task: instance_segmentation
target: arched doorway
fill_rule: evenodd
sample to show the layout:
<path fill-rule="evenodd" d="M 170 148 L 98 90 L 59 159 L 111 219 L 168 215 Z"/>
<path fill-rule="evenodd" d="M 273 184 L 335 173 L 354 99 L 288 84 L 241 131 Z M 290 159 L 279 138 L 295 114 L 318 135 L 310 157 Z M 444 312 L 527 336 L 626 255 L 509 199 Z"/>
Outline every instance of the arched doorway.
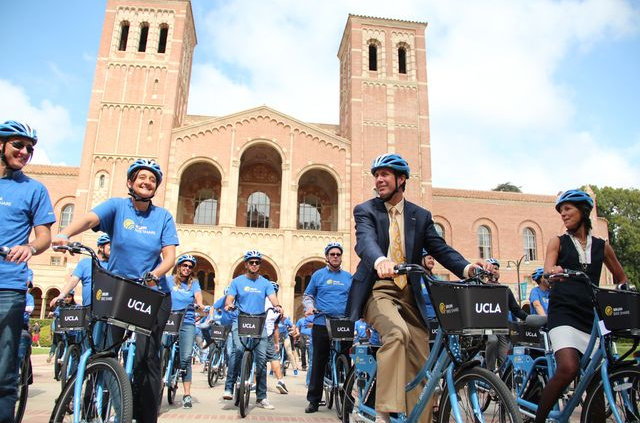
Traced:
<path fill-rule="evenodd" d="M 303 294 L 314 272 L 327 265 L 325 261 L 315 260 L 306 263 L 301 266 L 296 273 L 295 277 L 294 300 L 294 317 L 296 321 L 305 314 L 302 304 Z"/>
<path fill-rule="evenodd" d="M 34 310 L 31 315 L 34 318 L 38 319 L 42 318 L 42 306 L 43 302 L 42 295 L 42 290 L 38 287 L 34 287 L 30 292 L 34 299 L 34 301 L 35 305 Z"/>
<path fill-rule="evenodd" d="M 47 291 L 45 301 L 43 305 L 45 309 L 44 317 L 46 318 L 48 313 L 48 312 L 52 311 L 49 306 L 50 302 L 54 299 L 52 298 L 58 297 L 60 293 L 59 289 L 55 288 L 52 288 Z"/>

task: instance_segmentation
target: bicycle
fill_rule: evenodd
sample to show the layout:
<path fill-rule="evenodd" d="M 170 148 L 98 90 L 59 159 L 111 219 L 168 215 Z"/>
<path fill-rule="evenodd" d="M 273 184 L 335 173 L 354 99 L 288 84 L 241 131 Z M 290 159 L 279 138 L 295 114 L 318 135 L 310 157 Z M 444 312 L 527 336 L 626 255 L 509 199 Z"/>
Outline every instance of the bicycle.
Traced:
<path fill-rule="evenodd" d="M 209 353 L 207 363 L 207 379 L 210 387 L 214 387 L 217 381 L 225 375 L 227 364 L 226 350 L 225 351 L 228 334 L 228 329 L 220 325 L 211 325 L 210 328 L 211 340 L 209 346 Z"/>
<path fill-rule="evenodd" d="M 33 383 L 33 375 L 31 361 L 32 344 L 31 335 L 27 330 L 23 329 L 21 335 L 18 358 L 19 358 L 17 399 L 15 408 L 14 421 L 16 423 L 21 423 L 26 407 L 28 399 L 29 385 Z"/>
<path fill-rule="evenodd" d="M 63 333 L 64 343 L 65 347 L 60 360 L 60 371 L 57 379 L 61 382 L 61 389 L 64 389 L 67 382 L 76 370 L 81 355 L 85 348 L 84 340 L 88 323 L 88 316 L 89 308 L 77 305 L 65 306 L 63 300 L 57 301 L 59 313 L 59 321 L 57 325 Z"/>
<path fill-rule="evenodd" d="M 57 251 L 64 250 L 76 254 L 86 254 L 92 257 L 92 303 L 90 307 L 90 321 L 87 336 L 89 347 L 80 357 L 77 369 L 57 399 L 49 422 L 71 421 L 75 423 L 89 421 L 116 421 L 122 423 L 130 423 L 132 419 L 132 393 L 130 379 L 132 374 L 137 332 L 148 336 L 158 313 L 164 294 L 142 285 L 137 281 L 115 275 L 102 268 L 95 253 L 91 248 L 78 243 L 72 243 L 67 246 L 56 247 Z M 107 329 L 109 325 L 125 329 L 123 338 L 104 348 L 111 340 Z M 128 338 L 130 342 L 124 369 L 117 359 L 116 351 Z"/>
<path fill-rule="evenodd" d="M 626 360 L 636 349 L 640 341 L 640 294 L 629 291 L 618 291 L 602 289 L 592 284 L 588 276 L 582 271 L 567 270 L 561 274 L 544 275 L 553 279 L 571 277 L 582 280 L 590 291 L 594 309 L 594 321 L 592 326 L 590 342 L 580 361 L 579 377 L 570 396 L 565 394 L 548 415 L 548 419 L 556 421 L 568 421 L 578 405 L 582 406 L 580 422 L 590 421 L 596 416 L 602 416 L 618 423 L 640 420 L 640 368 L 636 359 Z M 544 351 L 542 355 L 532 356 L 526 347 L 515 347 L 514 352 L 510 359 L 512 366 L 508 366 L 503 377 L 512 382 L 512 388 L 521 414 L 530 417 L 535 417 L 538 399 L 547 381 L 555 374 L 555 361 L 545 326 L 547 316 L 538 316 L 534 319 L 527 318 L 526 324 L 534 330 L 541 329 Z M 620 338 L 633 338 L 633 346 L 625 353 L 619 356 L 613 345 L 614 340 Z M 606 398 L 608 405 L 603 404 Z"/>
<path fill-rule="evenodd" d="M 177 390 L 179 381 L 183 373 L 180 360 L 179 331 L 185 314 L 185 310 L 172 312 L 165 327 L 163 334 L 169 342 L 164 345 L 161 355 L 162 368 L 164 371 L 163 383 L 161 389 L 160 402 L 165 388 L 167 388 L 167 401 L 170 405 L 174 404 L 175 397 Z"/>
<path fill-rule="evenodd" d="M 474 358 L 484 347 L 484 334 L 507 334 L 507 286 L 482 283 L 481 278 L 488 274 L 477 269 L 477 276 L 456 283 L 432 280 L 426 285 L 433 304 L 437 304 L 436 311 L 439 327 L 431 352 L 424 366 L 412 381 L 404 389 L 409 392 L 425 380 L 418 402 L 407 414 L 401 413 L 390 419 L 394 422 L 416 422 L 424 410 L 429 400 L 436 394 L 441 393 L 434 419 L 439 422 L 494 421 L 520 423 L 521 419 L 514 400 L 505 384 L 493 373 L 480 367 L 480 362 Z M 374 422 L 376 417 L 375 406 L 375 389 L 377 370 L 375 357 L 368 344 L 355 345 L 352 361 L 356 364 L 350 368 L 345 384 L 342 421 L 346 423 L 351 421 Z M 426 270 L 421 266 L 413 264 L 402 264 L 395 267 L 398 274 L 417 273 L 426 276 Z M 494 407 L 481 408 L 485 396 L 492 396 Z"/>

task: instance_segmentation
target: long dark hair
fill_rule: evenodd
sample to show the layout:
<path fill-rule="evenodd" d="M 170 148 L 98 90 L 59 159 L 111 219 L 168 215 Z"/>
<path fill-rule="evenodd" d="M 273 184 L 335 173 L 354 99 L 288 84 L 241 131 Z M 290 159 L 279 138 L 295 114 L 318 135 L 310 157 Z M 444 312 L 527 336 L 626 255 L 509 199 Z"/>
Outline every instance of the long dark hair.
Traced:
<path fill-rule="evenodd" d="M 593 209 L 588 204 L 584 202 L 578 203 L 573 203 L 580 212 L 581 216 L 581 222 L 585 227 L 587 234 L 591 231 L 592 227 L 592 222 L 590 218 L 590 214 Z"/>

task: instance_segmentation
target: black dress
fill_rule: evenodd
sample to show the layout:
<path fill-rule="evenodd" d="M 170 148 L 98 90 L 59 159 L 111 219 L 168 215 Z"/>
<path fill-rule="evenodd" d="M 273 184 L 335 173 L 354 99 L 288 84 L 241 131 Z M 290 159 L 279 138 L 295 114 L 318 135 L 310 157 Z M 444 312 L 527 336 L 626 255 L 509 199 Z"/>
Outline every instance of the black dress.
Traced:
<path fill-rule="evenodd" d="M 548 328 L 552 329 L 559 326 L 568 325 L 587 333 L 591 332 L 594 317 L 593 306 L 590 293 L 591 287 L 586 285 L 585 281 L 572 278 L 568 278 L 561 281 L 554 282 L 550 292 L 548 315 Z M 604 257 L 605 240 L 592 236 L 591 255 L 591 264 L 584 266 L 580 263 L 578 252 L 569 235 L 565 234 L 559 237 L 560 241 L 560 249 L 556 264 L 567 270 L 582 270 L 590 277 L 592 283 L 598 286 Z"/>

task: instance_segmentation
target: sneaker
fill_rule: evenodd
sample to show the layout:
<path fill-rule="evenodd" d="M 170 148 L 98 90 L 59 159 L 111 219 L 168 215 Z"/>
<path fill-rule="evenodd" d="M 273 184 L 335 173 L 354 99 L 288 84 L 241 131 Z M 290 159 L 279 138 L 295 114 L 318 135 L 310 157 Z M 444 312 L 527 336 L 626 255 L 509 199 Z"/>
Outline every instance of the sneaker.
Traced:
<path fill-rule="evenodd" d="M 257 400 L 256 404 L 257 406 L 262 408 L 272 410 L 276 408 L 271 404 L 270 404 L 266 398 L 265 399 L 259 400 Z"/>
<path fill-rule="evenodd" d="M 296 376 L 298 376 L 298 370 L 296 369 L 293 370 L 293 375 Z"/>
<path fill-rule="evenodd" d="M 253 382 L 250 386 L 250 391 L 255 392 L 256 390 L 256 384 L 254 383 Z"/>
<path fill-rule="evenodd" d="M 284 382 L 280 381 L 278 381 L 276 385 L 276 389 L 282 394 L 288 394 L 288 390 L 285 385 Z"/>
<path fill-rule="evenodd" d="M 233 393 L 231 391 L 225 390 L 223 394 L 223 399 L 226 400 L 232 400 L 233 398 Z"/>
<path fill-rule="evenodd" d="M 183 408 L 188 409 L 192 408 L 192 397 L 189 395 L 184 395 L 183 398 L 182 402 L 183 404 Z"/>

